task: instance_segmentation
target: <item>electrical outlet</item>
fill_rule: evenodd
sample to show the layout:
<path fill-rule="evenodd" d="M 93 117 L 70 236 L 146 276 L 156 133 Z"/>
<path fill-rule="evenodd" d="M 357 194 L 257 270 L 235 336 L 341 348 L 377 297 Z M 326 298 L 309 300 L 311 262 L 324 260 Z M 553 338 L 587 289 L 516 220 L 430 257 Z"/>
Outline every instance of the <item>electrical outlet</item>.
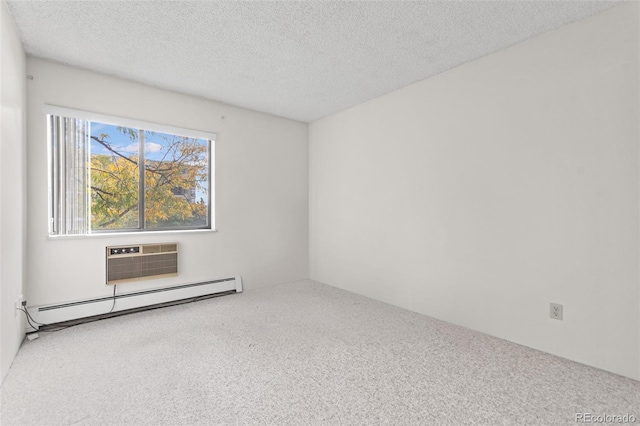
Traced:
<path fill-rule="evenodd" d="M 550 318 L 559 320 L 563 320 L 563 305 L 555 303 L 550 303 Z"/>

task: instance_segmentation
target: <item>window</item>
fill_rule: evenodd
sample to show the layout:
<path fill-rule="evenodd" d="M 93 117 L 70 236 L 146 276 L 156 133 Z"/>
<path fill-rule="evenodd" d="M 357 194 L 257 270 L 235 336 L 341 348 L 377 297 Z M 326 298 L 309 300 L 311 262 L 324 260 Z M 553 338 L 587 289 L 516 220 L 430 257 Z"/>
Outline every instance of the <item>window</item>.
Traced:
<path fill-rule="evenodd" d="M 97 115 L 49 106 L 48 120 L 50 155 L 50 185 L 51 235 L 79 235 L 92 233 L 150 231 L 188 229 L 212 229 L 212 157 L 214 134 Z"/>

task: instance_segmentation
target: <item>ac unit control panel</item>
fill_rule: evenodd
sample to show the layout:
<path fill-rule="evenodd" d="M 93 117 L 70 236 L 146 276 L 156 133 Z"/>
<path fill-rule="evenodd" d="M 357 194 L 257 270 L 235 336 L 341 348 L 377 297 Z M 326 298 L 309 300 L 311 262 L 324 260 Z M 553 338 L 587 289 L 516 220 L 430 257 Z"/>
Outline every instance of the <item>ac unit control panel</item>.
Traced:
<path fill-rule="evenodd" d="M 140 246 L 133 246 L 129 247 L 110 247 L 109 250 L 109 255 L 116 255 L 135 254 L 140 253 Z"/>

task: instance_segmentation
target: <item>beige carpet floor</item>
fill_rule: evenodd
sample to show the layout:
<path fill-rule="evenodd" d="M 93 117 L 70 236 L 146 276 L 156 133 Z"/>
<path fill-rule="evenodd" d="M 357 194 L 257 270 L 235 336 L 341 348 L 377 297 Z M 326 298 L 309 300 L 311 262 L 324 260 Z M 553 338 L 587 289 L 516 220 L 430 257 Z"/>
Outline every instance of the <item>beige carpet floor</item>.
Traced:
<path fill-rule="evenodd" d="M 605 372 L 315 282 L 302 282 L 272 287 L 94 322 L 53 333 L 23 344 L 1 388 L 1 425 L 192 425 L 472 425 L 575 425 L 576 413 L 618 415 L 633 414 L 640 423 L 640 382 Z"/>

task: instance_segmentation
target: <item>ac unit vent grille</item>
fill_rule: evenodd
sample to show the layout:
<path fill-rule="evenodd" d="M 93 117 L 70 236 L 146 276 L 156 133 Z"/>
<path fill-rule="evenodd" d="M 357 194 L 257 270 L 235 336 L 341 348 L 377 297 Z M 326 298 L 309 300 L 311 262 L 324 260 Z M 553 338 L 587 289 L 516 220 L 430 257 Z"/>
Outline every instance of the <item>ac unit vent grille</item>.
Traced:
<path fill-rule="evenodd" d="M 107 270 L 106 277 L 107 284 L 118 284 L 126 282 L 136 281 L 161 277 L 176 276 L 178 271 L 177 253 L 177 243 L 167 243 L 165 244 L 156 244 L 132 246 L 107 247 L 107 260 L 106 258 Z"/>

